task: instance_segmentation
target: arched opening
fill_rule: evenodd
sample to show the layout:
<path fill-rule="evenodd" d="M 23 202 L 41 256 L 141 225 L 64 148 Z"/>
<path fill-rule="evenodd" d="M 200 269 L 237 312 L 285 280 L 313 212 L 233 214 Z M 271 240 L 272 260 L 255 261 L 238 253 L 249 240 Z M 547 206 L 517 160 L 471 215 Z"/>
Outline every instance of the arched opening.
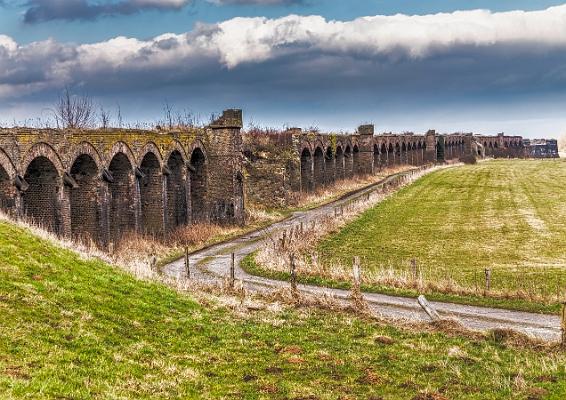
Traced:
<path fill-rule="evenodd" d="M 120 152 L 113 156 L 108 169 L 112 176 L 112 182 L 108 183 L 110 197 L 109 212 L 109 228 L 112 242 L 119 242 L 126 233 L 135 231 L 136 225 L 135 177 L 133 171 L 133 166 L 128 158 L 125 154 Z"/>
<path fill-rule="evenodd" d="M 150 234 L 158 234 L 163 233 L 163 178 L 160 166 L 159 160 L 153 152 L 147 152 L 140 165 L 140 169 L 142 173 L 138 180 L 140 189 L 141 216 L 142 228 L 143 231 Z"/>
<path fill-rule="evenodd" d="M 322 187 L 325 183 L 325 169 L 324 154 L 321 148 L 317 147 L 314 154 L 314 184 L 315 188 Z"/>
<path fill-rule="evenodd" d="M 380 159 L 379 146 L 376 144 L 374 144 L 373 149 L 373 172 L 375 173 L 379 171 L 380 169 Z"/>
<path fill-rule="evenodd" d="M 401 164 L 408 164 L 408 150 L 406 144 L 403 142 L 401 145 L 401 154 L 400 161 L 401 159 Z"/>
<path fill-rule="evenodd" d="M 446 142 L 443 136 L 439 136 L 437 142 L 436 148 L 437 154 L 437 161 L 442 162 L 446 161 L 446 148 L 445 150 Z"/>
<path fill-rule="evenodd" d="M 78 186 L 70 189 L 71 229 L 71 233 L 73 238 L 81 240 L 93 240 L 98 242 L 100 237 L 100 210 L 98 198 L 99 192 L 98 166 L 90 155 L 84 154 L 78 157 L 72 165 L 70 173 Z"/>
<path fill-rule="evenodd" d="M 344 153 L 345 161 L 345 178 L 351 178 L 353 175 L 353 168 L 354 164 L 353 160 L 351 147 L 348 145 L 345 150 L 345 155 Z"/>
<path fill-rule="evenodd" d="M 9 176 L 8 172 L 0 164 L 0 210 L 5 212 L 9 212 L 15 208 L 15 195 L 16 197 L 15 187 Z"/>
<path fill-rule="evenodd" d="M 417 143 L 413 142 L 412 144 L 411 151 L 411 164 L 414 165 L 419 165 L 417 148 Z"/>
<path fill-rule="evenodd" d="M 304 148 L 301 154 L 301 192 L 311 192 L 313 189 L 313 172 L 312 157 L 308 148 Z"/>
<path fill-rule="evenodd" d="M 344 161 L 345 163 L 343 150 L 341 146 L 337 146 L 336 150 L 335 159 L 335 175 L 336 179 L 344 179 L 345 175 L 345 166 Z"/>
<path fill-rule="evenodd" d="M 382 170 L 384 166 L 388 166 L 389 161 L 388 160 L 388 155 L 387 148 L 384 142 L 381 144 L 380 153 L 380 163 L 379 167 L 381 171 Z"/>
<path fill-rule="evenodd" d="M 328 185 L 329 184 L 333 183 L 335 179 L 335 160 L 331 146 L 330 145 L 327 149 L 325 156 L 325 181 Z"/>
<path fill-rule="evenodd" d="M 389 166 L 393 166 L 395 163 L 395 155 L 394 148 L 392 143 L 389 143 L 388 152 L 388 164 Z"/>
<path fill-rule="evenodd" d="M 353 174 L 360 174 L 361 172 L 360 159 L 359 149 L 357 145 L 354 145 L 353 150 Z"/>
<path fill-rule="evenodd" d="M 34 159 L 28 166 L 25 173 L 24 179 L 29 185 L 28 189 L 24 192 L 22 198 L 24 211 L 24 215 L 33 222 L 54 233 L 60 234 L 62 225 L 60 197 L 61 181 L 58 171 L 52 162 L 46 157 L 41 156 Z"/>
<path fill-rule="evenodd" d="M 186 170 L 183 158 L 179 151 L 173 151 L 168 159 L 167 164 L 168 174 L 166 178 L 167 208 L 167 229 L 172 230 L 187 223 L 187 204 L 186 181 Z"/>
<path fill-rule="evenodd" d="M 397 144 L 396 142 L 395 149 L 395 161 L 397 165 L 400 165 L 402 163 L 401 152 L 401 147 L 398 142 Z"/>
<path fill-rule="evenodd" d="M 207 195 L 208 185 L 208 176 L 206 158 L 202 150 L 197 148 L 192 151 L 190 162 L 190 201 L 191 219 L 192 223 L 203 222 L 208 221 Z"/>

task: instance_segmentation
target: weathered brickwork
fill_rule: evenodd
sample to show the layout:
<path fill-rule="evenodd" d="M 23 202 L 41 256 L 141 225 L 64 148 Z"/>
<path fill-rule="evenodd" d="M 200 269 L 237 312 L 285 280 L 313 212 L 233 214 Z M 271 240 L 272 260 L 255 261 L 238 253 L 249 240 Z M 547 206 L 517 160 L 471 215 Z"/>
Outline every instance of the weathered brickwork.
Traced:
<path fill-rule="evenodd" d="M 356 176 L 377 173 L 385 168 L 401 165 L 411 165 L 415 166 L 452 160 L 473 161 L 477 158 L 490 157 L 522 157 L 522 138 L 514 136 L 477 136 L 465 134 L 440 135 L 431 130 L 424 135 L 416 135 L 409 133 L 399 135 L 389 134 L 375 135 L 373 125 L 359 126 L 356 134 L 348 135 L 323 134 L 303 131 L 294 127 L 286 132 L 276 132 L 266 135 L 262 142 L 255 136 L 245 150 L 247 176 L 246 193 L 249 201 L 267 206 L 274 206 L 291 203 L 296 197 L 288 192 L 312 192 L 336 181 Z M 271 146 L 265 145 L 269 140 L 273 141 Z M 291 184 L 298 181 L 298 185 Z"/>
<path fill-rule="evenodd" d="M 228 110 L 208 127 L 176 132 L 119 130 L 90 131 L 15 129 L 0 130 L 0 208 L 6 212 L 31 219 L 58 234 L 83 239 L 90 239 L 104 245 L 118 241 L 131 231 L 161 236 L 181 226 L 201 222 L 244 223 L 246 201 L 261 204 L 267 207 L 292 204 L 300 193 L 316 191 L 341 179 L 376 173 L 386 168 L 401 165 L 421 165 L 452 160 L 471 162 L 483 157 L 522 157 L 526 154 L 522 138 L 515 136 L 475 136 L 471 134 L 440 135 L 431 130 L 424 135 L 404 134 L 375 134 L 373 125 L 360 126 L 354 135 L 323 134 L 294 128 L 284 132 L 249 132 L 242 136 L 242 114 L 240 110 Z"/>
<path fill-rule="evenodd" d="M 0 130 L 0 207 L 3 211 L 28 218 L 61 235 L 90 239 L 102 244 L 118 241 L 129 231 L 162 235 L 182 225 L 199 221 L 212 221 L 222 223 L 242 223 L 244 218 L 241 126 L 242 115 L 240 110 L 228 110 L 208 127 L 178 132 L 115 130 L 79 131 L 17 128 Z"/>

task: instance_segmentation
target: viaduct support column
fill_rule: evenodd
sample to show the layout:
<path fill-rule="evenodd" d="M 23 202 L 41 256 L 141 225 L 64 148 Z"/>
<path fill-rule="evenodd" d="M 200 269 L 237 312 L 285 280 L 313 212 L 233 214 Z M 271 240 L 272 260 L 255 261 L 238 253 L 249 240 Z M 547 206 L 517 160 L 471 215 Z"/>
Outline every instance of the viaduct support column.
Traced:
<path fill-rule="evenodd" d="M 222 223 L 236 223 L 243 224 L 245 215 L 244 204 L 243 175 L 242 154 L 243 148 L 241 130 L 243 123 L 241 110 L 232 109 L 224 111 L 221 117 L 216 120 L 209 126 L 210 130 L 207 147 L 209 167 L 208 201 L 211 221 Z"/>
<path fill-rule="evenodd" d="M 374 159 L 373 138 L 375 129 L 373 125 L 363 125 L 358 128 L 358 147 L 359 151 L 358 158 L 358 171 L 354 171 L 354 173 L 363 174 L 371 174 L 374 169 Z"/>
<path fill-rule="evenodd" d="M 437 157 L 436 154 L 436 134 L 435 130 L 429 130 L 425 136 L 425 146 L 424 163 L 431 163 L 435 162 Z"/>

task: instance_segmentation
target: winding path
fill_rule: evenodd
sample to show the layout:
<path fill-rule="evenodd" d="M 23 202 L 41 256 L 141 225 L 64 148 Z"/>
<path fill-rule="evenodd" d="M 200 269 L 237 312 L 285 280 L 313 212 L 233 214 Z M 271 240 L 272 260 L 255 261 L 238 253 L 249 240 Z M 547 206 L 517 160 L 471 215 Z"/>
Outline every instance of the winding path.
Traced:
<path fill-rule="evenodd" d="M 236 253 L 236 279 L 241 280 L 248 291 L 265 292 L 288 285 L 289 283 L 250 275 L 240 268 L 240 263 L 244 257 L 266 244 L 265 239 L 278 235 L 284 230 L 288 230 L 300 223 L 308 224 L 326 215 L 334 216 L 335 209 L 379 189 L 385 185 L 392 184 L 412 171 L 390 175 L 384 179 L 361 190 L 356 191 L 329 204 L 307 211 L 294 213 L 290 218 L 272 225 L 265 229 L 253 232 L 236 239 L 212 246 L 190 255 L 191 264 L 200 267 L 191 269 L 191 278 L 204 282 L 218 282 L 228 277 L 231 261 L 231 253 Z M 440 302 L 430 302 L 443 318 L 456 318 L 466 328 L 483 331 L 496 328 L 512 329 L 542 340 L 554 342 L 559 341 L 561 336 L 559 316 L 513 311 L 494 308 L 472 306 Z M 371 311 L 387 319 L 400 319 L 417 322 L 430 320 L 418 304 L 416 299 L 403 297 L 369 293 L 363 293 Z M 307 285 L 298 285 L 299 291 L 320 296 L 327 294 L 343 302 L 349 301 L 350 292 L 346 290 L 326 288 Z M 162 270 L 166 276 L 177 279 L 184 277 L 184 258 L 164 266 Z"/>

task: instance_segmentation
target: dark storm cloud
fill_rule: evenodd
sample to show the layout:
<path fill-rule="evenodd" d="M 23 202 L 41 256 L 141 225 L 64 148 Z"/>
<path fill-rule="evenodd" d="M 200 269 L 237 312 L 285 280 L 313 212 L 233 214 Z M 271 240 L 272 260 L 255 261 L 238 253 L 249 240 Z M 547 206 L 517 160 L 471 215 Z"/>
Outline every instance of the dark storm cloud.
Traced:
<path fill-rule="evenodd" d="M 420 17 L 397 16 L 364 18 L 347 22 L 326 21 L 322 18 L 292 16 L 272 20 L 264 18 L 240 18 L 213 25 L 199 25 L 191 32 L 184 34 L 167 34 L 148 40 L 121 37 L 99 43 L 80 45 L 67 45 L 49 41 L 20 46 L 7 36 L 0 36 L 0 97 L 6 99 L 54 96 L 65 85 L 79 85 L 93 95 L 101 97 L 115 95 L 138 98 L 148 93 L 159 93 L 160 98 L 194 98 L 203 103 L 215 102 L 232 105 L 269 104 L 284 109 L 347 109 L 394 104 L 406 108 L 456 99 L 463 103 L 477 99 L 522 98 L 566 92 L 566 28 L 562 22 L 566 14 L 566 6 L 535 13 L 514 13 L 463 12 Z"/>
<path fill-rule="evenodd" d="M 190 0 L 131 0 L 109 1 L 96 2 L 88 0 L 30 0 L 24 3 L 26 10 L 24 14 L 24 22 L 32 24 L 54 20 L 92 20 L 104 16 L 129 15 L 148 10 L 178 10 L 189 4 Z"/>
<path fill-rule="evenodd" d="M 219 5 L 285 5 L 304 4 L 307 0 L 207 0 L 208 2 Z"/>

